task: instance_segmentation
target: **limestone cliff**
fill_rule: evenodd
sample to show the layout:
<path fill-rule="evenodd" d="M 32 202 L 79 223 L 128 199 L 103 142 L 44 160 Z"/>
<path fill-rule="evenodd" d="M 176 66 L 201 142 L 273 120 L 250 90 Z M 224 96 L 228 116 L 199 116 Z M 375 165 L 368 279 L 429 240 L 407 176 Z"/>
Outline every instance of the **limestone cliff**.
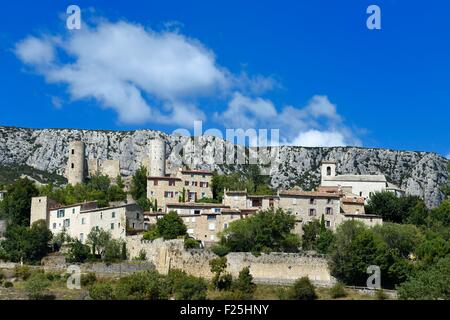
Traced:
<path fill-rule="evenodd" d="M 83 140 L 86 144 L 87 158 L 118 159 L 121 163 L 121 173 L 126 176 L 132 174 L 141 164 L 149 149 L 149 140 L 157 135 L 168 142 L 167 154 L 169 161 L 169 168 L 181 165 L 181 160 L 177 154 L 192 162 L 190 166 L 227 172 L 239 170 L 239 166 L 216 164 L 207 159 L 199 157 L 192 146 L 192 138 L 164 134 L 158 131 L 144 130 L 121 132 L 66 129 L 29 129 L 9 127 L 0 127 L 0 165 L 26 165 L 47 172 L 63 175 L 68 156 L 68 145 L 71 140 Z M 436 206 L 442 199 L 443 195 L 440 191 L 441 186 L 446 183 L 448 177 L 447 168 L 448 160 L 434 153 L 349 147 L 319 148 L 289 147 L 284 146 L 271 149 L 270 151 L 278 156 L 269 164 L 262 166 L 271 177 L 273 187 L 291 187 L 297 184 L 306 190 L 316 186 L 321 178 L 319 168 L 322 160 L 338 160 L 337 173 L 376 174 L 385 174 L 390 181 L 400 186 L 410 194 L 422 196 L 429 206 Z M 211 155 L 227 147 L 233 149 L 231 144 L 221 139 L 209 136 L 199 138 L 198 145 L 204 154 Z M 242 148 L 237 148 L 245 155 Z M 186 146 L 181 152 L 181 146 Z"/>

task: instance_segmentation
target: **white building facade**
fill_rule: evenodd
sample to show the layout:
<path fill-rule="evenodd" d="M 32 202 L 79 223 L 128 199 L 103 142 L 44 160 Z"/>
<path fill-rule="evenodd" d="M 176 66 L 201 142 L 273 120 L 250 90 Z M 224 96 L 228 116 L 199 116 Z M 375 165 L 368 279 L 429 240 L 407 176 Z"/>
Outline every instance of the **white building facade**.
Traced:
<path fill-rule="evenodd" d="M 336 175 L 336 167 L 337 163 L 334 161 L 323 161 L 321 169 L 321 186 L 326 187 L 339 187 L 343 190 L 347 190 L 356 196 L 363 197 L 367 200 L 375 193 L 378 192 L 388 191 L 393 192 L 398 196 L 403 196 L 404 192 L 398 187 L 388 182 L 384 175 Z"/>

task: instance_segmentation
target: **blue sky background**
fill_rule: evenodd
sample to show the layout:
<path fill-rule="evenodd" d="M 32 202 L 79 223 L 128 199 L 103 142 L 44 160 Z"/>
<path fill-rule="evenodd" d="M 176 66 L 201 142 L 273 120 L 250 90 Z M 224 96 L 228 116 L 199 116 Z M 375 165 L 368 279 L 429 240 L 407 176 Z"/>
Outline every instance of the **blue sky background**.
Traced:
<path fill-rule="evenodd" d="M 64 15 L 67 5 L 76 4 L 83 9 L 83 18 L 101 17 L 112 22 L 123 21 L 144 26 L 158 32 L 166 30 L 168 22 L 176 22 L 178 33 L 197 41 L 215 54 L 215 63 L 232 74 L 263 75 L 276 83 L 271 90 L 257 94 L 240 91 L 245 96 L 271 102 L 280 113 L 285 106 L 306 107 L 313 96 L 326 96 L 337 109 L 340 122 L 362 146 L 437 152 L 445 156 L 450 153 L 450 131 L 448 127 L 450 116 L 450 46 L 449 1 L 352 0 L 342 1 L 321 0 L 307 1 L 124 1 L 56 1 L 52 0 L 26 1 L 2 1 L 0 12 L 0 125 L 40 128 L 76 128 L 118 130 L 139 129 L 159 129 L 169 132 L 180 126 L 167 123 L 150 122 L 137 124 L 120 122 L 114 110 L 106 108 L 96 99 L 72 99 L 65 83 L 48 83 L 40 73 L 19 59 L 14 50 L 16 44 L 30 36 L 57 35 L 66 33 Z M 195 103 L 208 119 L 204 127 L 227 128 L 228 124 L 213 115 L 224 113 L 234 93 L 196 97 Z M 382 12 L 382 30 L 372 31 L 366 28 L 366 7 L 371 4 L 380 5 Z"/>

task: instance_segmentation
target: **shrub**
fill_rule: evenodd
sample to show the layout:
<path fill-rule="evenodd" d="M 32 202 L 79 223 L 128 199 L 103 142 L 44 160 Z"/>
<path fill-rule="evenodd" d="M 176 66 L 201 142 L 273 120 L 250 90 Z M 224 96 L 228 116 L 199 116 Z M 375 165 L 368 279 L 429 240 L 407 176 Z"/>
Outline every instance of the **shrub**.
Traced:
<path fill-rule="evenodd" d="M 144 249 L 141 249 L 138 256 L 133 259 L 133 260 L 138 261 L 146 261 L 147 259 L 146 253 Z"/>
<path fill-rule="evenodd" d="M 184 245 L 185 249 L 199 249 L 201 246 L 201 242 L 190 237 L 185 237 L 184 241 Z"/>
<path fill-rule="evenodd" d="M 294 300 L 313 300 L 317 299 L 317 294 L 316 294 L 314 285 L 311 282 L 308 277 L 302 277 L 294 283 L 294 285 L 289 291 L 288 295 L 289 299 Z"/>
<path fill-rule="evenodd" d="M 146 240 L 151 241 L 156 240 L 159 236 L 157 230 L 156 225 L 151 225 L 147 231 L 143 234 L 143 239 Z"/>
<path fill-rule="evenodd" d="M 230 251 L 230 250 L 227 246 L 220 244 L 215 244 L 211 249 L 213 253 L 220 257 L 223 257 L 227 255 Z"/>
<path fill-rule="evenodd" d="M 207 284 L 205 280 L 200 278 L 194 277 L 195 276 L 184 275 L 175 282 L 172 290 L 174 294 L 175 299 L 180 300 L 205 300 L 207 296 Z"/>
<path fill-rule="evenodd" d="M 141 272 L 137 272 L 129 276 L 120 279 L 114 291 L 115 297 L 120 300 L 152 300 L 165 299 L 168 295 L 167 288 L 165 287 L 164 278 L 155 271 L 145 271 Z"/>
<path fill-rule="evenodd" d="M 113 287 L 111 283 L 106 281 L 101 281 L 103 282 L 98 282 L 93 284 L 89 289 L 89 296 L 94 300 L 113 300 L 114 296 Z"/>
<path fill-rule="evenodd" d="M 14 287 L 13 283 L 9 281 L 5 281 L 3 284 L 4 287 L 6 288 L 10 288 Z"/>
<path fill-rule="evenodd" d="M 332 298 L 335 299 L 345 297 L 347 296 L 347 291 L 346 293 L 345 287 L 342 283 L 338 282 L 332 288 L 331 286 L 330 293 Z"/>
<path fill-rule="evenodd" d="M 16 266 L 14 271 L 14 275 L 15 277 L 23 280 L 27 280 L 31 275 L 31 271 L 29 267 L 25 265 L 23 266 Z"/>
<path fill-rule="evenodd" d="M 87 287 L 91 286 L 96 283 L 97 279 L 96 274 L 94 273 L 89 273 L 81 275 L 81 284 L 83 287 Z"/>
<path fill-rule="evenodd" d="M 57 272 L 49 272 L 45 273 L 46 276 L 49 281 L 56 281 L 61 279 L 61 274 Z"/>
<path fill-rule="evenodd" d="M 31 275 L 25 283 L 25 289 L 27 292 L 30 299 L 35 300 L 39 300 L 49 298 L 49 295 L 47 294 L 47 290 L 51 283 L 45 274 L 40 272 L 36 272 Z"/>

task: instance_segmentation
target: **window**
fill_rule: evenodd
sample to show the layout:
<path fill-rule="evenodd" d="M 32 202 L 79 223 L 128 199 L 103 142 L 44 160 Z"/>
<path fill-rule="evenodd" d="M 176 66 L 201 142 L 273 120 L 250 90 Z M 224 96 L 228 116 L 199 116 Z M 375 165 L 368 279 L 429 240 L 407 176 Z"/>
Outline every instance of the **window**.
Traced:
<path fill-rule="evenodd" d="M 64 227 L 66 228 L 70 227 L 70 219 L 65 219 L 64 222 Z"/>
<path fill-rule="evenodd" d="M 63 210 L 58 210 L 57 213 L 57 218 L 64 218 L 65 216 L 65 210 L 61 209 Z"/>
<path fill-rule="evenodd" d="M 115 212 L 112 212 L 112 218 L 115 218 L 116 216 Z"/>
<path fill-rule="evenodd" d="M 158 186 L 158 180 L 154 180 L 154 186 Z"/>
<path fill-rule="evenodd" d="M 215 231 L 215 223 L 210 223 L 208 228 L 210 232 L 211 231 Z"/>
<path fill-rule="evenodd" d="M 135 223 L 132 223 L 132 228 L 135 229 Z"/>
<path fill-rule="evenodd" d="M 103 219 L 103 213 L 100 214 L 100 219 Z"/>
<path fill-rule="evenodd" d="M 221 209 L 219 208 L 213 208 L 213 212 L 216 213 L 220 213 Z"/>
<path fill-rule="evenodd" d="M 189 181 L 185 181 L 185 186 L 189 186 Z"/>
<path fill-rule="evenodd" d="M 216 216 L 214 215 L 208 215 L 207 218 L 208 221 L 215 221 L 216 220 Z"/>
<path fill-rule="evenodd" d="M 196 215 L 200 215 L 201 214 L 201 210 L 194 210 L 194 214 Z"/>
<path fill-rule="evenodd" d="M 327 167 L 327 176 L 331 176 L 331 167 Z"/>
<path fill-rule="evenodd" d="M 206 196 L 206 195 L 203 191 L 201 194 L 202 198 L 205 198 Z"/>
<path fill-rule="evenodd" d="M 114 230 L 114 223 L 111 223 L 111 230 Z"/>
<path fill-rule="evenodd" d="M 164 197 L 167 198 L 173 198 L 174 196 L 173 192 L 169 191 L 167 191 L 164 193 Z"/>
<path fill-rule="evenodd" d="M 83 225 L 87 224 L 85 222 L 85 218 L 82 218 L 81 224 Z"/>
<path fill-rule="evenodd" d="M 224 225 L 224 229 L 227 229 L 228 228 L 228 224 L 226 222 Z"/>
<path fill-rule="evenodd" d="M 175 181 L 173 180 L 169 180 L 169 186 L 175 186 Z"/>
<path fill-rule="evenodd" d="M 76 154 L 75 153 L 75 150 L 73 148 L 71 151 L 72 155 Z"/>
<path fill-rule="evenodd" d="M 71 168 L 74 169 L 75 165 L 74 167 L 74 163 L 71 163 Z"/>
<path fill-rule="evenodd" d="M 80 233 L 80 241 L 83 242 L 84 240 L 84 234 L 82 233 Z"/>
<path fill-rule="evenodd" d="M 136 219 L 139 220 L 140 218 L 140 214 L 138 213 L 136 213 Z"/>
<path fill-rule="evenodd" d="M 332 208 L 328 207 L 326 209 L 326 214 L 328 215 L 332 215 L 333 213 L 333 212 Z"/>
<path fill-rule="evenodd" d="M 329 228 L 331 226 L 331 222 L 327 220 L 326 222 L 325 220 L 326 226 L 327 227 Z"/>
<path fill-rule="evenodd" d="M 57 225 L 56 223 L 53 223 L 53 229 L 56 229 Z"/>
<path fill-rule="evenodd" d="M 363 193 L 364 192 L 360 192 L 360 196 L 362 197 Z"/>
<path fill-rule="evenodd" d="M 76 208 L 72 209 L 72 214 L 75 214 L 75 209 Z"/>
<path fill-rule="evenodd" d="M 327 199 L 327 204 L 332 204 L 332 199 Z"/>
<path fill-rule="evenodd" d="M 310 209 L 309 212 L 309 216 L 314 216 L 316 214 L 316 210 L 314 209 Z"/>
<path fill-rule="evenodd" d="M 315 203 L 315 199 L 313 198 L 311 198 L 309 202 L 311 204 L 309 205 L 314 205 Z"/>

